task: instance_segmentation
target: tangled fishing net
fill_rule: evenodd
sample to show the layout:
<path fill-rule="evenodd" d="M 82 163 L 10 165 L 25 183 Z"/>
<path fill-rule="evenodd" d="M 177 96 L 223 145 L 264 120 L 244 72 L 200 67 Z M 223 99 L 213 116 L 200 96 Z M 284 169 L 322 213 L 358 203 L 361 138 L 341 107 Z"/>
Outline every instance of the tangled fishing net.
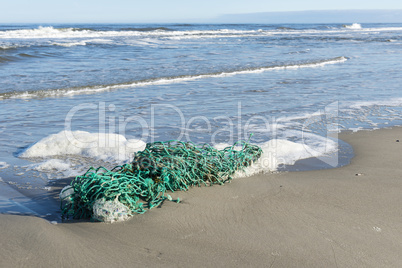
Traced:
<path fill-rule="evenodd" d="M 214 148 L 207 144 L 198 146 L 190 142 L 173 141 L 148 143 L 143 151 L 137 152 L 131 163 L 117 166 L 110 170 L 103 167 L 95 168 L 91 167 L 84 175 L 78 176 L 72 181 L 71 185 L 64 188 L 60 193 L 62 217 L 75 219 L 90 218 L 101 221 L 111 222 L 124 220 L 135 214 L 141 214 L 154 207 L 158 206 L 167 199 L 171 201 L 179 202 L 179 199 L 173 200 L 167 191 L 187 190 L 192 186 L 222 184 L 232 179 L 232 175 L 237 171 L 243 170 L 259 158 L 262 153 L 261 147 L 243 141 L 237 142 L 233 146 L 220 150 Z"/>

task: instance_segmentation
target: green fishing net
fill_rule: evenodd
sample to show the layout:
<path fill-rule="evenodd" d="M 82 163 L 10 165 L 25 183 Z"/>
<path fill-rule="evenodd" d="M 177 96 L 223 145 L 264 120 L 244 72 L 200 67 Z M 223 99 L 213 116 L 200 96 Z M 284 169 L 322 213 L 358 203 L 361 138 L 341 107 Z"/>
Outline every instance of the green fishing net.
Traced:
<path fill-rule="evenodd" d="M 72 218 L 76 219 L 89 218 L 101 221 L 114 221 L 126 218 L 135 214 L 141 214 L 154 207 L 158 206 L 167 199 L 173 201 L 179 202 L 179 198 L 174 201 L 168 193 L 180 190 L 184 191 L 194 186 L 221 184 L 231 180 L 234 173 L 249 166 L 261 156 L 262 152 L 261 148 L 244 141 L 240 141 L 229 147 L 219 150 L 207 144 L 198 146 L 190 142 L 173 141 L 148 143 L 144 150 L 136 153 L 131 163 L 117 166 L 110 170 L 103 167 L 95 168 L 91 167 L 84 175 L 78 176 L 72 181 L 70 186 L 64 188 L 60 193 L 61 201 L 62 218 Z"/>

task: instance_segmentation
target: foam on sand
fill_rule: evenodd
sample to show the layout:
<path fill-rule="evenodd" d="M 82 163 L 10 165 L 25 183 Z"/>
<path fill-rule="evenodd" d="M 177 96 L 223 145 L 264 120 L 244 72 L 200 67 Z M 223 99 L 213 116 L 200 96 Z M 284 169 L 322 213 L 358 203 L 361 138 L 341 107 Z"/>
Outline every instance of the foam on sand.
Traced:
<path fill-rule="evenodd" d="M 140 140 L 132 139 L 127 139 L 123 136 L 118 134 L 92 133 L 81 131 L 62 131 L 44 138 L 26 149 L 19 156 L 25 158 L 44 158 L 44 161 L 26 166 L 27 170 L 32 170 L 40 172 L 61 174 L 66 177 L 79 175 L 89 167 L 88 165 L 96 165 L 95 161 L 104 161 L 116 164 L 127 163 L 131 161 L 135 153 L 145 149 L 146 143 Z M 238 172 L 235 177 L 243 177 L 266 172 L 272 172 L 277 170 L 284 165 L 293 165 L 297 160 L 323 156 L 336 152 L 338 149 L 336 141 L 309 133 L 304 133 L 303 139 L 296 142 L 288 140 L 284 138 L 273 139 L 267 142 L 256 144 L 264 150 L 261 158 L 243 172 Z M 230 146 L 229 144 L 215 144 L 214 147 L 220 150 Z M 74 157 L 83 157 L 88 160 L 81 162 L 74 161 Z M 294 137 L 300 134 L 291 132 Z M 242 150 L 239 146 L 236 150 Z"/>
<path fill-rule="evenodd" d="M 50 171 L 54 170 L 63 171 L 67 170 L 70 168 L 70 164 L 69 161 L 65 161 L 58 159 L 50 159 L 43 162 L 35 164 L 29 165 L 27 170 L 46 171 Z"/>
<path fill-rule="evenodd" d="M 260 173 L 264 173 L 277 171 L 282 165 L 294 165 L 296 161 L 303 159 L 328 155 L 337 152 L 338 147 L 336 142 L 327 138 L 311 134 L 311 137 L 307 137 L 304 144 L 283 139 L 275 139 L 256 145 L 260 146 L 263 152 L 260 158 L 254 163 L 242 172 L 237 172 L 234 177 L 238 178 L 251 176 Z M 230 145 L 228 144 L 221 143 L 214 145 L 215 148 L 221 150 Z M 239 146 L 236 150 L 242 150 Z"/>
<path fill-rule="evenodd" d="M 43 158 L 51 156 L 70 155 L 75 155 L 111 162 L 120 162 L 129 159 L 136 152 L 144 149 L 146 144 L 143 141 L 135 139 L 127 139 L 123 136 L 118 134 L 98 133 L 91 133 L 83 131 L 62 131 L 60 132 L 46 137 L 29 147 L 20 154 L 19 157 L 30 158 L 39 157 Z M 48 163 L 49 164 L 59 164 L 58 162 Z"/>

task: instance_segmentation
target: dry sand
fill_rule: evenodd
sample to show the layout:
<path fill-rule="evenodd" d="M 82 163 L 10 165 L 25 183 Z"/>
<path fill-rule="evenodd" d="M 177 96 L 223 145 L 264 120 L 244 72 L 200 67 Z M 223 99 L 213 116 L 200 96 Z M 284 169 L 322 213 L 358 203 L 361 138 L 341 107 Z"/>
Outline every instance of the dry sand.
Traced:
<path fill-rule="evenodd" d="M 0 215 L 0 267 L 190 267 L 223 266 L 250 267 L 402 267 L 402 128 L 341 134 L 341 138 L 353 146 L 356 156 L 348 166 L 327 170 L 260 175 L 236 180 L 224 186 L 194 188 L 187 192 L 175 193 L 184 201 L 180 204 L 166 202 L 162 208 L 153 209 L 145 214 L 136 216 L 124 223 L 110 224 L 85 222 L 60 224 L 54 225 L 43 219 L 31 216 Z"/>

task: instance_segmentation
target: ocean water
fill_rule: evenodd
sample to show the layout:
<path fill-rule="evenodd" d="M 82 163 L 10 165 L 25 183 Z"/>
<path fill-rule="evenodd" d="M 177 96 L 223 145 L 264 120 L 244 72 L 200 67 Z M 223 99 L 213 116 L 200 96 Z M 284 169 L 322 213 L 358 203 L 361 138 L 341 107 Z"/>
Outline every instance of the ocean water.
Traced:
<path fill-rule="evenodd" d="M 221 148 L 240 140 L 248 140 L 263 147 L 265 157 L 251 169 L 239 176 L 289 169 L 296 163 L 312 158 L 322 164 L 305 168 L 336 167 L 347 163 L 352 155 L 350 147 L 336 138 L 339 131 L 379 128 L 402 124 L 401 112 L 402 102 L 402 24 L 355 24 L 350 25 L 332 24 L 261 25 L 255 24 L 235 25 L 169 24 L 160 25 L 138 24 L 10 25 L 0 25 L 0 186 L 8 184 L 17 189 L 47 191 L 54 180 L 82 174 L 90 166 L 104 165 L 109 167 L 129 161 L 136 151 L 143 149 L 147 142 L 177 139 L 198 144 L 208 143 Z"/>

